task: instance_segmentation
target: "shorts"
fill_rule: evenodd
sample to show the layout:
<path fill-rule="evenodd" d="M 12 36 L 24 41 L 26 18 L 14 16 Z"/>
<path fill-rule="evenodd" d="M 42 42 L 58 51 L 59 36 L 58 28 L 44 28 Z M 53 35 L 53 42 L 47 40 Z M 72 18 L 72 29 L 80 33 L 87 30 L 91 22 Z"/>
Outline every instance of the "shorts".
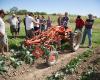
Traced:
<path fill-rule="evenodd" d="M 34 30 L 36 31 L 39 30 L 39 27 L 34 26 Z"/>
<path fill-rule="evenodd" d="M 4 46 L 8 45 L 8 39 L 6 34 L 2 37 L 0 37 L 0 46 Z"/>
<path fill-rule="evenodd" d="M 15 25 L 11 25 L 10 28 L 11 33 L 16 32 L 18 32 L 18 27 L 17 29 Z"/>
<path fill-rule="evenodd" d="M 27 34 L 27 37 L 30 38 L 33 36 L 33 31 L 35 30 L 32 29 L 30 30 L 26 30 Z"/>

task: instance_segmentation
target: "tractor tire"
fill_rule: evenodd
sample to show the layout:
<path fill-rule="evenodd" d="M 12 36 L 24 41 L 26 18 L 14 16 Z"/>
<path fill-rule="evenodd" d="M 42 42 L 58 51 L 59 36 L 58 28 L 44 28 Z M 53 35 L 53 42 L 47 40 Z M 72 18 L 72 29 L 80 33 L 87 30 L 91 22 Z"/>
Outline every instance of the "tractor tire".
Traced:
<path fill-rule="evenodd" d="M 82 40 L 82 32 L 80 30 L 76 30 L 73 34 L 71 38 L 71 46 L 72 52 L 73 50 L 75 53 L 76 49 L 77 51 L 80 46 L 80 44 Z"/>
<path fill-rule="evenodd" d="M 56 51 L 51 51 L 49 56 L 47 56 L 46 61 L 46 63 L 50 66 L 54 65 L 54 63 L 55 65 L 58 59 L 58 52 Z"/>

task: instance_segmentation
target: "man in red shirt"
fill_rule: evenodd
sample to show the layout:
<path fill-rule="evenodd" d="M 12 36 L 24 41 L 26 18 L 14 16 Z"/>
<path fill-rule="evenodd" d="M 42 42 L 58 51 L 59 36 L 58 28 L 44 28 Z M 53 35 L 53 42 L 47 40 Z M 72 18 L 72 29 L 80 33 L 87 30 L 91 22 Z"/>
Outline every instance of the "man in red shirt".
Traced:
<path fill-rule="evenodd" d="M 84 25 L 84 21 L 82 19 L 80 15 L 78 15 L 75 22 L 76 23 L 76 27 L 75 30 L 77 30 L 78 28 L 78 30 L 82 31 L 82 29 Z"/>

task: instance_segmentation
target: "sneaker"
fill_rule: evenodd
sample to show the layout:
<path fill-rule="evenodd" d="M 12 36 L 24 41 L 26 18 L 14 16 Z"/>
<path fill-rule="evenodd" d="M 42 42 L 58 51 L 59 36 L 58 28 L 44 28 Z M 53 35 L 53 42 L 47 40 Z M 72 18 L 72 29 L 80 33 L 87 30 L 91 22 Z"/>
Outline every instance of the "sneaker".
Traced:
<path fill-rule="evenodd" d="M 88 46 L 88 48 L 92 48 L 92 46 Z"/>

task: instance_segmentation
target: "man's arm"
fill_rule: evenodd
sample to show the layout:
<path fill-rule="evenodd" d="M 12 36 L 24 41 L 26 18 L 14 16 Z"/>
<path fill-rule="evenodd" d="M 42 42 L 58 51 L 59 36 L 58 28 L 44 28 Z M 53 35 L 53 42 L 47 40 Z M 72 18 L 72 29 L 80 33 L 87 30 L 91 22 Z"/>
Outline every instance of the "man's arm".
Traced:
<path fill-rule="evenodd" d="M 3 37 L 4 36 L 0 31 L 0 37 Z"/>

